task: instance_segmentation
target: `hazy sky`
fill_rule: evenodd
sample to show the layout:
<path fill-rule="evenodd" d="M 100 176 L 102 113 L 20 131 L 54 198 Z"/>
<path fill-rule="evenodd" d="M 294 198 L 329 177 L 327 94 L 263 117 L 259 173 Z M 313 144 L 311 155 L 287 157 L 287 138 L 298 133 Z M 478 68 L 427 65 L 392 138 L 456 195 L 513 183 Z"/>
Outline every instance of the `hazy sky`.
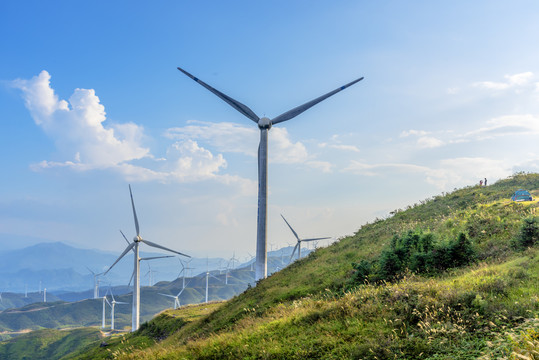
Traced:
<path fill-rule="evenodd" d="M 157 1 L 0 1 L 0 141 L 3 175 L 0 179 L 0 242 L 5 249 L 42 241 L 61 241 L 77 246 L 121 252 L 125 244 L 117 229 L 135 235 L 127 184 L 132 185 L 143 237 L 195 256 L 231 256 L 233 251 L 242 256 L 254 253 L 256 236 L 258 130 L 255 124 L 176 69 L 179 65 L 216 88 L 251 107 L 259 116 L 273 117 L 363 75 L 364 80 L 293 119 L 269 130 L 269 196 L 268 249 L 295 241 L 279 214 L 284 214 L 300 236 L 341 236 L 352 233 L 366 222 L 436 194 L 476 183 L 485 176 L 490 183 L 519 171 L 539 172 L 539 3 L 533 1 Z"/>

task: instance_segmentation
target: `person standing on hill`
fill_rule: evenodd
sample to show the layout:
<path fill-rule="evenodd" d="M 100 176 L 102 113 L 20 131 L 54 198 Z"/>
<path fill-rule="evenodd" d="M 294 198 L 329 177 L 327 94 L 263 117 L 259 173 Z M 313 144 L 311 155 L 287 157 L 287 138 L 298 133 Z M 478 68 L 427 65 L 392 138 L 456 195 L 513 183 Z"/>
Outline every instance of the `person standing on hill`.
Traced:
<path fill-rule="evenodd" d="M 483 186 L 483 180 L 479 180 L 481 181 L 479 183 L 480 187 Z"/>
<path fill-rule="evenodd" d="M 487 184 L 487 178 L 485 178 L 484 181 L 484 185 L 486 188 Z"/>

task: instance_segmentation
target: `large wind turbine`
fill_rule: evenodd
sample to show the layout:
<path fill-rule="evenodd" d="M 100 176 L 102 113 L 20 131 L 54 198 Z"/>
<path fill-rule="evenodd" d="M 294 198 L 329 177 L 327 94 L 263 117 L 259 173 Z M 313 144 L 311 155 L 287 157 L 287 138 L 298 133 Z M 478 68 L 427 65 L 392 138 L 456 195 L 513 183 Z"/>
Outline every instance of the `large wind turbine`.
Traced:
<path fill-rule="evenodd" d="M 150 246 L 188 257 L 190 256 L 170 249 L 142 238 L 140 234 L 139 224 L 135 208 L 134 202 L 130 185 L 129 184 L 129 189 L 134 219 L 136 234 L 133 240 L 127 247 L 119 257 L 109 268 L 103 275 L 106 275 L 115 265 L 122 258 L 130 251 L 134 249 L 134 274 L 133 291 L 132 314 L 132 332 L 136 331 L 139 327 L 140 319 L 140 264 L 139 247 L 140 243 L 144 243 Z"/>
<path fill-rule="evenodd" d="M 291 261 L 295 253 L 296 249 L 298 249 L 298 259 L 302 258 L 301 257 L 301 242 L 307 242 L 312 241 L 325 239 L 329 239 L 330 237 L 315 238 L 305 239 L 300 239 L 297 233 L 296 232 L 287 221 L 281 213 L 281 216 L 292 232 L 296 238 L 297 240 L 296 246 L 294 247 L 290 260 Z"/>
<path fill-rule="evenodd" d="M 292 119 L 320 102 L 362 80 L 363 76 L 328 93 L 306 103 L 290 110 L 272 119 L 265 117 L 259 118 L 249 107 L 217 90 L 202 81 L 181 68 L 178 67 L 179 70 L 192 79 L 216 95 L 242 114 L 257 124 L 260 130 L 260 140 L 258 152 L 258 174 L 259 178 L 258 199 L 257 236 L 255 274 L 256 281 L 267 277 L 267 225 L 267 162 L 268 132 L 273 125 Z"/>

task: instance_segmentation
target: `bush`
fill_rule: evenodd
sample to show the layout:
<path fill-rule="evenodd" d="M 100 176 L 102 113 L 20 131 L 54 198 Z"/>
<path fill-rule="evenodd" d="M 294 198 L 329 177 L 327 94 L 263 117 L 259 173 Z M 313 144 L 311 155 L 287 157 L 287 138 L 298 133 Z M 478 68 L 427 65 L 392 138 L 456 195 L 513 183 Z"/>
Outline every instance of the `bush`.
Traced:
<path fill-rule="evenodd" d="M 383 251 L 377 260 L 370 262 L 363 260 L 359 263 L 353 264 L 354 272 L 349 282 L 350 287 L 361 285 L 367 280 L 374 281 L 392 280 L 396 278 L 408 269 L 419 274 L 440 272 L 451 268 L 464 266 L 474 261 L 476 257 L 472 244 L 464 233 L 460 233 L 457 238 L 448 242 L 436 243 L 433 233 L 424 234 L 419 230 L 414 232 L 410 231 L 400 237 L 396 235 L 392 238 L 389 248 Z"/>
<path fill-rule="evenodd" d="M 523 218 L 523 223 L 521 226 L 518 236 L 514 242 L 513 240 L 513 247 L 519 250 L 523 250 L 529 247 L 532 247 L 539 243 L 539 222 L 537 217 L 529 217 L 524 219 Z"/>

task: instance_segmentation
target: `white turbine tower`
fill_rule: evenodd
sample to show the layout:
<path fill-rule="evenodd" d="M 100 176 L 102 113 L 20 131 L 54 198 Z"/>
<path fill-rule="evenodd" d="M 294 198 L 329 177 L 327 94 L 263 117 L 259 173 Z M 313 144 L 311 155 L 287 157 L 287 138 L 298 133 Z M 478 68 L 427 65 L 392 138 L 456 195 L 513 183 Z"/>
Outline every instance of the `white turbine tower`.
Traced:
<path fill-rule="evenodd" d="M 111 293 L 112 300 L 109 304 L 111 308 L 111 330 L 114 330 L 115 328 L 115 305 L 118 304 L 129 304 L 126 302 L 120 302 L 116 301 L 113 295 L 112 290 Z M 108 303 L 108 300 L 107 301 Z"/>
<path fill-rule="evenodd" d="M 255 275 L 256 281 L 267 277 L 267 214 L 267 162 L 268 132 L 273 125 L 290 120 L 322 101 L 362 80 L 363 76 L 328 93 L 297 107 L 290 110 L 272 119 L 266 117 L 260 118 L 247 106 L 217 90 L 192 75 L 186 71 L 178 67 L 179 70 L 192 79 L 216 95 L 242 114 L 257 124 L 260 130 L 260 140 L 258 152 L 258 174 L 259 178 L 258 199 L 257 236 Z"/>
<path fill-rule="evenodd" d="M 102 299 L 102 324 L 101 328 L 104 329 L 106 325 L 106 319 L 105 315 L 106 309 L 106 303 L 108 303 L 107 297 L 106 299 L 107 294 L 105 294 Z"/>
<path fill-rule="evenodd" d="M 184 256 L 191 257 L 187 255 L 170 249 L 144 239 L 140 235 L 139 225 L 131 189 L 129 184 L 129 189 L 135 225 L 136 235 L 133 240 L 127 247 L 119 257 L 109 268 L 103 275 L 106 275 L 115 265 L 122 258 L 130 251 L 134 249 L 134 265 L 133 278 L 134 276 L 133 291 L 132 316 L 132 332 L 136 331 L 139 327 L 140 319 L 140 261 L 144 259 L 148 260 L 152 258 L 145 258 L 141 259 L 139 255 L 139 247 L 140 243 L 144 243 L 150 246 L 178 254 Z"/>
<path fill-rule="evenodd" d="M 99 281 L 98 277 L 104 273 L 97 273 L 92 270 L 88 267 L 85 267 L 92 273 L 94 280 L 94 299 L 97 299 L 99 296 Z"/>
<path fill-rule="evenodd" d="M 301 242 L 306 242 L 320 240 L 325 239 L 329 239 L 330 237 L 315 238 L 305 239 L 300 239 L 297 233 L 296 232 L 287 221 L 281 213 L 281 216 L 292 232 L 296 238 L 297 240 L 296 246 L 294 247 L 290 260 L 291 261 L 295 253 L 296 249 L 298 249 L 298 259 L 302 258 L 301 257 Z"/>

